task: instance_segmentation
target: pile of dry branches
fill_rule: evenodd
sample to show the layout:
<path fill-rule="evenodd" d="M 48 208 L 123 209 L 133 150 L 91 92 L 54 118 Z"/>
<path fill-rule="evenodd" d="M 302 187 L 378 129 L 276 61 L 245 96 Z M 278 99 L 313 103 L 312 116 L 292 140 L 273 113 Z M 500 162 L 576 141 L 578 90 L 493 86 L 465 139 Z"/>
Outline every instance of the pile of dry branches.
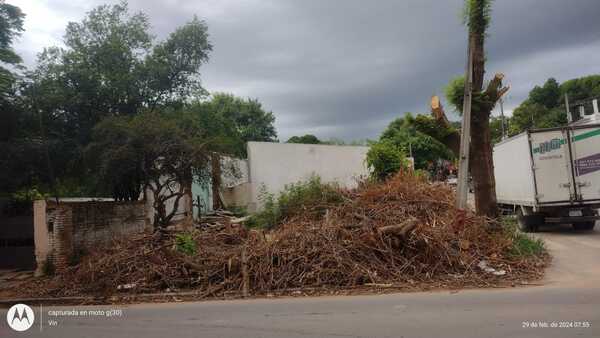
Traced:
<path fill-rule="evenodd" d="M 350 288 L 363 285 L 388 284 L 404 288 L 435 286 L 454 287 L 492 285 L 502 281 L 529 279 L 541 276 L 543 265 L 537 257 L 515 257 L 508 254 L 513 240 L 507 232 L 489 227 L 486 219 L 454 209 L 454 192 L 447 185 L 430 183 L 409 173 L 402 173 L 384 184 L 368 184 L 354 191 L 344 191 L 344 202 L 329 208 L 324 212 L 311 212 L 310 207 L 304 213 L 287 220 L 274 230 L 249 230 L 239 225 L 191 232 L 198 249 L 194 255 L 185 254 L 176 249 L 175 235 L 144 234 L 116 242 L 109 248 L 92 252 L 67 273 L 55 278 L 45 286 L 48 294 L 59 295 L 111 294 L 124 291 L 135 293 L 185 289 L 194 289 L 207 296 L 246 291 L 250 294 L 261 294 L 298 288 Z M 507 272 L 501 276 L 487 272 L 478 266 L 483 260 L 489 266 Z"/>

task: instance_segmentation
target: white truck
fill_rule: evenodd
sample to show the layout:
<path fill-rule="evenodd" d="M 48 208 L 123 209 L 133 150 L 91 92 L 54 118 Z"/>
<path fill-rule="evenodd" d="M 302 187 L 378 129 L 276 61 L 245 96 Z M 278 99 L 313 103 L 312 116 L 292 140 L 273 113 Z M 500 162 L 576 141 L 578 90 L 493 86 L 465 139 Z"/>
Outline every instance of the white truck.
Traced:
<path fill-rule="evenodd" d="M 500 142 L 494 147 L 493 154 L 497 199 L 501 208 L 509 208 L 516 212 L 519 226 L 524 232 L 536 231 L 540 225 L 555 223 L 568 223 L 578 230 L 591 230 L 599 218 L 597 210 L 600 206 L 600 124 L 593 119 L 593 124 L 575 123 L 565 127 L 546 129 L 530 130 Z"/>

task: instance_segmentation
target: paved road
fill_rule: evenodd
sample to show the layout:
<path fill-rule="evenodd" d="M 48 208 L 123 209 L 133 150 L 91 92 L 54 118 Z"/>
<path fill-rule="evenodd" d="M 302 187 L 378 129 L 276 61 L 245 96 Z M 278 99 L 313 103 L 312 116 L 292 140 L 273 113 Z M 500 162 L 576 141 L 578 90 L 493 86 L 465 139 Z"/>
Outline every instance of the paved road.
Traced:
<path fill-rule="evenodd" d="M 80 310 L 119 308 L 123 310 L 123 317 L 59 318 L 56 328 L 48 326 L 47 310 L 72 309 L 68 307 L 44 308 L 41 333 L 37 317 L 35 327 L 18 336 L 49 337 L 158 337 L 392 337 L 572 337 L 600 337 L 600 231 L 589 233 L 573 233 L 567 226 L 562 229 L 540 233 L 556 257 L 542 286 L 522 288 L 486 290 L 469 290 L 456 293 L 443 292 L 364 296 L 252 300 L 137 305 L 118 307 L 75 307 Z M 530 322 L 592 325 L 588 328 L 523 328 Z M 16 336 L 2 319 L 0 337 Z M 5 318 L 6 309 L 0 315 Z M 38 317 L 40 309 L 36 307 Z"/>

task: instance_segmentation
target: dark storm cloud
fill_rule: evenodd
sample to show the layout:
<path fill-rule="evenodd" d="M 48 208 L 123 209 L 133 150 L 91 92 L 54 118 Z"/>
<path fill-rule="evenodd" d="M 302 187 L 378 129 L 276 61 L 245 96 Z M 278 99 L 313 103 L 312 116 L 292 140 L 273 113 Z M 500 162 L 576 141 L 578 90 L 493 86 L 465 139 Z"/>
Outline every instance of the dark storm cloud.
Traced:
<path fill-rule="evenodd" d="M 435 1 L 412 0 L 338 1 L 274 1 L 184 1 L 130 0 L 130 8 L 147 12 L 157 38 L 162 38 L 196 14 L 207 22 L 214 47 L 210 62 L 202 69 L 204 86 L 211 91 L 227 91 L 238 95 L 258 98 L 266 108 L 275 112 L 281 140 L 296 134 L 313 133 L 322 138 L 337 137 L 349 139 L 376 138 L 388 122 L 406 112 L 427 112 L 429 99 L 432 94 L 442 95 L 443 88 L 450 78 L 463 73 L 466 51 L 466 32 L 461 23 L 462 0 Z M 533 85 L 542 83 L 551 75 L 561 81 L 574 77 L 600 72 L 600 64 L 596 62 L 600 48 L 600 0 L 496 0 L 493 7 L 493 18 L 487 43 L 488 76 L 498 71 L 504 72 L 512 88 L 505 105 L 509 111 L 524 99 Z M 57 8 L 68 3 L 60 1 L 51 6 Z"/>

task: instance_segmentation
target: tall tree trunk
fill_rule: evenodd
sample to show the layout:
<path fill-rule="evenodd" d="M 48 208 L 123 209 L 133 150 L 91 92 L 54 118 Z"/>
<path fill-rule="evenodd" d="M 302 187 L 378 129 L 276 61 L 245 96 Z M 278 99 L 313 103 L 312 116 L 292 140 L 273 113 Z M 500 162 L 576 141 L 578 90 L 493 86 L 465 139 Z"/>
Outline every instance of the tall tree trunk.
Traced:
<path fill-rule="evenodd" d="M 491 137 L 491 133 L 489 125 L 489 113 L 485 119 L 472 119 L 472 123 L 470 165 L 470 171 L 473 179 L 475 196 L 475 208 L 477 214 L 493 218 L 498 217 L 498 210 L 496 198 L 494 170 L 493 165 Z"/>
<path fill-rule="evenodd" d="M 220 193 L 221 181 L 221 167 L 220 158 L 218 154 L 214 153 L 211 156 L 211 172 L 212 200 L 213 210 L 223 209 Z"/>
<path fill-rule="evenodd" d="M 474 184 L 476 214 L 483 215 L 492 218 L 498 217 L 498 210 L 496 198 L 495 183 L 492 154 L 491 135 L 489 123 L 489 119 L 492 107 L 481 102 L 485 71 L 485 54 L 484 50 L 485 30 L 485 25 L 476 25 L 471 22 L 469 36 L 471 46 L 473 54 L 473 81 L 472 85 L 473 101 L 471 116 L 470 171 L 472 175 Z M 476 0 L 480 4 L 471 8 L 471 10 L 478 11 L 470 17 L 483 22 L 485 17 L 483 2 L 486 0 Z M 480 31 L 473 27 L 481 27 Z"/>

